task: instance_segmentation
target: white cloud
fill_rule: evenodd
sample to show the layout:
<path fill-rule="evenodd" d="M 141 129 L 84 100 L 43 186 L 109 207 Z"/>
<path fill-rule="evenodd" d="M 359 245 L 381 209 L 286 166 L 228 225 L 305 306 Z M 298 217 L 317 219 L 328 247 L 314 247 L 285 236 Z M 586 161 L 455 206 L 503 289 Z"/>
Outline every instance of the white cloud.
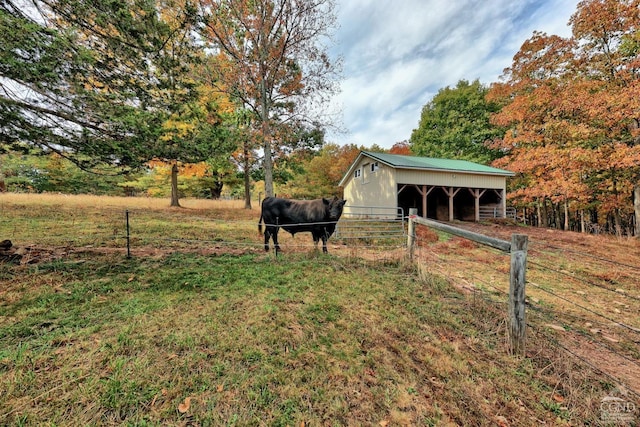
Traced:
<path fill-rule="evenodd" d="M 337 53 L 344 57 L 344 79 L 341 86 L 343 91 L 334 101 L 343 109 L 343 125 L 349 132 L 345 134 L 328 136 L 334 142 L 370 146 L 375 143 L 386 148 L 410 137 L 412 129 L 417 127 L 422 107 L 442 88 L 455 85 L 460 79 L 473 80 L 477 79 L 486 84 L 497 81 L 504 68 L 510 66 L 512 57 L 535 30 L 563 36 L 569 35 L 567 23 L 579 0 L 524 0 L 516 2 L 509 0 L 404 0 L 383 2 L 379 0 L 338 0 L 339 20 L 341 27 L 337 34 Z"/>

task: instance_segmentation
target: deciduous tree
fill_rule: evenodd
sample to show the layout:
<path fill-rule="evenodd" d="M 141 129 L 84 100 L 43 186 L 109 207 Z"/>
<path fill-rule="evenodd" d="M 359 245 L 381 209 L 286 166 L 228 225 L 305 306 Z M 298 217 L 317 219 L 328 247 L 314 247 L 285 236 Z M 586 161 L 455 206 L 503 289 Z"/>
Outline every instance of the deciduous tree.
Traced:
<path fill-rule="evenodd" d="M 398 142 L 393 145 L 389 151 L 390 154 L 411 155 L 412 154 L 411 149 L 411 145 L 409 141 L 401 141 L 403 142 Z"/>
<path fill-rule="evenodd" d="M 360 152 L 362 150 L 354 145 L 347 145 L 341 146 L 331 143 L 327 143 L 310 157 L 303 161 L 294 175 L 291 181 L 293 185 L 285 186 L 283 189 L 288 196 L 303 198 L 314 198 L 325 197 L 329 195 L 341 196 L 341 190 L 338 186 L 339 182 Z"/>
<path fill-rule="evenodd" d="M 224 66 L 219 68 L 218 80 L 222 90 L 227 91 L 232 98 L 239 98 L 246 107 L 252 110 L 259 123 L 261 145 L 264 157 L 263 167 L 266 195 L 273 195 L 273 153 L 282 143 L 283 125 L 293 121 L 309 121 L 323 115 L 320 107 L 334 93 L 337 67 L 327 54 L 327 43 L 335 21 L 334 0 L 200 0 L 204 21 L 203 36 L 225 59 Z"/>
<path fill-rule="evenodd" d="M 413 130 L 410 140 L 411 151 L 417 155 L 440 158 L 463 159 L 486 164 L 499 157 L 500 152 L 490 148 L 487 143 L 502 135 L 502 129 L 490 123 L 491 114 L 498 111 L 498 104 L 484 99 L 488 89 L 477 80 L 471 83 L 465 80 L 460 80 L 454 88 L 447 87 L 439 91 L 428 104 L 424 105 L 418 128 Z"/>
<path fill-rule="evenodd" d="M 611 227 L 621 234 L 623 227 L 621 217 L 633 211 L 632 195 L 640 177 L 640 133 L 638 128 L 640 105 L 640 63 L 638 59 L 638 32 L 640 28 L 640 2 L 636 0 L 587 0 L 581 2 L 571 19 L 572 37 L 564 38 L 538 33 L 525 42 L 514 58 L 512 66 L 505 71 L 503 81 L 492 86 L 488 98 L 504 106 L 493 118 L 495 124 L 509 128 L 495 146 L 507 155 L 495 164 L 518 171 L 521 187 L 512 195 L 526 203 L 535 200 L 539 203 L 561 199 L 564 210 L 564 225 L 568 225 L 570 212 L 569 205 L 577 210 L 591 208 L 595 216 L 612 218 Z M 640 212 L 636 210 L 636 224 L 640 219 Z"/>

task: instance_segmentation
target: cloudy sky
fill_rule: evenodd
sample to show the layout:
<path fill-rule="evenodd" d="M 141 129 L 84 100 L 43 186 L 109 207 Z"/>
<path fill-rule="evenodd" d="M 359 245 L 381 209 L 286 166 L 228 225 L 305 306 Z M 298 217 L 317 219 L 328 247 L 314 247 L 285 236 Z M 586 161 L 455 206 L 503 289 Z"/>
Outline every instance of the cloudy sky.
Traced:
<path fill-rule="evenodd" d="M 395 143 L 409 138 L 412 130 L 418 126 L 421 109 L 442 88 L 455 85 L 461 78 L 470 81 L 478 79 L 485 84 L 498 81 L 503 69 L 511 65 L 512 59 L 524 41 L 531 37 L 535 30 L 562 36 L 570 36 L 569 18 L 576 11 L 577 0 L 337 0 L 338 28 L 333 52 L 343 56 L 343 77 L 340 95 L 334 99 L 336 108 L 342 111 L 342 126 L 346 132 L 329 134 L 326 140 L 341 144 L 352 143 L 369 147 L 375 143 L 388 149 Z"/>

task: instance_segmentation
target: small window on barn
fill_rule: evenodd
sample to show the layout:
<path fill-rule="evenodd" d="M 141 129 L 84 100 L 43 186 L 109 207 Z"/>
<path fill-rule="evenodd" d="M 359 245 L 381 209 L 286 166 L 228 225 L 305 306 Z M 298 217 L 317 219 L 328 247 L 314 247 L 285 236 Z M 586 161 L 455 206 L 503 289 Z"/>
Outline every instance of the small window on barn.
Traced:
<path fill-rule="evenodd" d="M 356 169 L 354 173 L 354 178 L 358 178 L 361 177 L 361 169 Z"/>
<path fill-rule="evenodd" d="M 371 163 L 371 172 L 375 172 L 377 171 L 379 167 L 378 162 L 373 162 L 375 163 Z"/>

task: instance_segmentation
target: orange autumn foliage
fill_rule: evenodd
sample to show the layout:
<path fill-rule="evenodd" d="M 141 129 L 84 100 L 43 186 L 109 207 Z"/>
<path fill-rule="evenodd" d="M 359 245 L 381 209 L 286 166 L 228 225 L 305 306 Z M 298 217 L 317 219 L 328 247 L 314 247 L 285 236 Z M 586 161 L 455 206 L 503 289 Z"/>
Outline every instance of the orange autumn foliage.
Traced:
<path fill-rule="evenodd" d="M 569 203 L 576 209 L 593 208 L 606 215 L 633 211 L 632 190 L 640 178 L 640 4 L 640 0 L 586 0 L 581 2 L 571 19 L 572 37 L 566 38 L 537 32 L 524 43 L 503 76 L 502 82 L 493 84 L 487 97 L 502 104 L 502 110 L 492 117 L 493 122 L 508 129 L 503 138 L 494 142 L 494 147 L 505 153 L 505 157 L 495 162 L 495 166 L 509 169 L 517 173 L 510 197 L 523 205 L 542 200 Z"/>

